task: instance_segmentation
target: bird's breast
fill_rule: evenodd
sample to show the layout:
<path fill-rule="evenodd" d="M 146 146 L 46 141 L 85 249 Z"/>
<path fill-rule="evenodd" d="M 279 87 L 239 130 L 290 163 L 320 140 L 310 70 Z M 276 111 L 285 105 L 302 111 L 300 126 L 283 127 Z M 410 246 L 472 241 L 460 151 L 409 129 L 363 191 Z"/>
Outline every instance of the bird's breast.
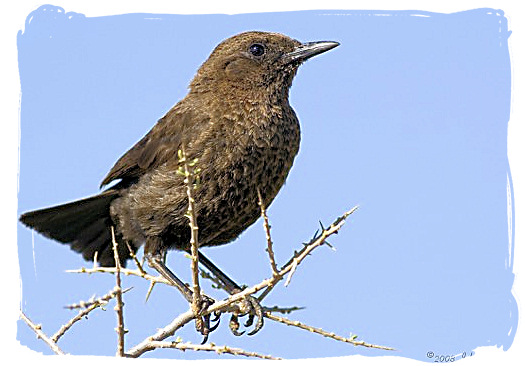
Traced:
<path fill-rule="evenodd" d="M 230 115 L 222 116 L 214 126 L 212 134 L 223 136 L 210 136 L 212 141 L 221 141 L 218 146 L 214 146 L 207 151 L 213 162 L 210 167 L 210 179 L 217 179 L 222 182 L 221 187 L 224 198 L 236 201 L 248 197 L 253 198 L 253 194 L 258 188 L 271 201 L 283 183 L 293 163 L 294 158 L 298 151 L 300 138 L 299 124 L 293 110 L 289 108 L 254 105 L 247 103 L 241 108 L 233 108 L 237 115 Z"/>
<path fill-rule="evenodd" d="M 218 245 L 229 241 L 236 237 L 260 216 L 260 208 L 258 204 L 258 192 L 260 192 L 265 206 L 269 206 L 285 182 L 299 148 L 300 136 L 299 123 L 291 108 L 289 113 L 275 114 L 263 114 L 253 113 L 243 120 L 231 120 L 225 119 L 215 124 L 217 131 L 221 130 L 222 138 L 212 140 L 221 142 L 212 149 L 208 149 L 197 164 L 201 169 L 201 184 L 198 190 L 197 207 L 200 207 L 199 216 L 203 222 L 214 222 L 208 228 L 201 225 L 203 245 Z"/>

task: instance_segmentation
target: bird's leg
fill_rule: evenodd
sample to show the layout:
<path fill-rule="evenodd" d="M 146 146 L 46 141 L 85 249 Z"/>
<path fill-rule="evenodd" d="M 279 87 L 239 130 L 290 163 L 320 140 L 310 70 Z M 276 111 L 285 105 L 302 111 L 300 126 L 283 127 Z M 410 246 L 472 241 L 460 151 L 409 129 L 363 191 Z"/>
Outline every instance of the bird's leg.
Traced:
<path fill-rule="evenodd" d="M 231 295 L 240 292 L 244 288 L 238 285 L 228 276 L 222 271 L 218 267 L 199 251 L 199 262 L 212 272 L 215 276 L 222 284 L 224 289 Z M 248 333 L 248 335 L 254 335 L 261 329 L 264 323 L 263 311 L 261 306 L 257 299 L 251 296 L 247 296 L 245 301 L 247 302 L 242 307 L 249 309 L 243 315 L 250 314 L 245 326 L 252 326 L 255 317 L 257 317 L 257 321 L 253 330 Z M 230 320 L 230 328 L 233 334 L 239 336 L 245 332 L 238 332 L 238 314 L 233 314 Z"/>
<path fill-rule="evenodd" d="M 241 291 L 242 287 L 240 286 L 222 271 L 218 267 L 199 251 L 199 257 L 198 255 L 199 262 L 212 272 L 217 279 L 222 283 L 222 286 L 230 295 Z"/>
<path fill-rule="evenodd" d="M 156 255 L 146 254 L 146 258 L 149 266 L 154 269 L 164 278 L 172 285 L 178 289 L 186 300 L 190 303 L 192 302 L 192 297 L 193 293 L 191 289 L 183 282 L 165 265 L 162 254 Z"/>
<path fill-rule="evenodd" d="M 186 300 L 191 304 L 193 301 L 193 291 L 172 272 L 164 263 L 164 250 L 157 250 L 152 253 L 151 250 L 151 244 L 149 247 L 147 240 L 145 251 L 145 255 L 149 266 L 154 269 L 171 284 L 178 289 Z M 196 326 L 197 330 L 204 336 L 203 344 L 207 341 L 209 333 L 215 330 L 218 326 L 220 319 L 216 313 L 214 319 L 217 323 L 211 327 L 210 326 L 211 315 L 209 314 L 201 316 L 202 311 L 208 308 L 214 301 L 213 299 L 205 295 L 201 296 L 201 304 L 199 304 L 199 313 L 195 314 Z"/>

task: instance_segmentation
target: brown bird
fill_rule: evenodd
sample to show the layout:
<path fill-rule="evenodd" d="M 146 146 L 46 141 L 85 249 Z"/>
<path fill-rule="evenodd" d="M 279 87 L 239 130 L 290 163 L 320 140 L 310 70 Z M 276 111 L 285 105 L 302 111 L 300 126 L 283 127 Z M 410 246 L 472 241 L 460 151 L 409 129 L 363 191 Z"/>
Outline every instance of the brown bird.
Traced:
<path fill-rule="evenodd" d="M 199 69 L 190 85 L 188 94 L 161 118 L 147 134 L 119 159 L 102 182 L 101 187 L 118 180 L 118 182 L 98 195 L 66 204 L 25 213 L 20 218 L 21 222 L 48 237 L 70 245 L 71 249 L 81 253 L 86 260 L 93 260 L 96 252 L 98 262 L 103 266 L 114 266 L 111 231 L 113 225 L 118 243 L 128 243 L 135 250 L 145 242 L 144 252 L 149 264 L 171 280 L 175 277 L 163 263 L 164 252 L 171 249 L 189 250 L 190 230 L 187 217 L 188 199 L 183 175 L 176 173 L 180 165 L 178 151 L 184 147 L 187 160 L 196 161 L 200 181 L 194 193 L 200 246 L 212 246 L 230 243 L 261 216 L 257 191 L 261 194 L 263 204 L 268 207 L 284 183 L 299 149 L 300 129 L 297 117 L 290 105 L 288 95 L 290 86 L 300 64 L 309 58 L 339 46 L 338 42 L 321 42 L 301 43 L 282 34 L 262 32 L 245 32 L 227 39 L 218 45 Z M 119 245 L 119 258 L 123 265 L 131 257 L 127 245 Z M 205 257 L 201 256 L 204 265 L 215 267 Z M 187 298 L 190 289 L 181 289 Z M 181 281 L 175 286 L 187 288 Z"/>

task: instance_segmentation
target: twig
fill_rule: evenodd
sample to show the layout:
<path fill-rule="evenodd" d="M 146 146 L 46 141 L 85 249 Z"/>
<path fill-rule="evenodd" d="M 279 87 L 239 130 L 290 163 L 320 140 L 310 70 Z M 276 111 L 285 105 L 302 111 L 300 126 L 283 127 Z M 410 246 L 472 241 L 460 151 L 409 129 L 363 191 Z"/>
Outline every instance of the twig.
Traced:
<path fill-rule="evenodd" d="M 212 287 L 217 289 L 221 289 L 227 292 L 228 291 L 227 289 L 222 282 L 216 276 L 200 267 L 200 274 L 203 279 L 207 279 L 211 281 L 212 283 Z"/>
<path fill-rule="evenodd" d="M 260 302 L 270 293 L 273 288 L 274 284 L 281 280 L 285 274 L 295 269 L 315 248 L 325 243 L 329 236 L 337 233 L 340 228 L 344 225 L 346 219 L 358 209 L 357 205 L 338 218 L 327 228 L 322 227 L 322 231 L 320 234 L 316 234 L 308 243 L 304 244 L 303 248 L 299 251 L 294 253 L 294 255 L 282 268 L 274 278 L 273 284 L 267 287 L 257 299 Z"/>
<path fill-rule="evenodd" d="M 115 274 L 116 280 L 115 295 L 116 301 L 116 305 L 114 309 L 117 315 L 117 326 L 116 331 L 118 336 L 117 351 L 116 355 L 122 357 L 124 356 L 124 336 L 126 332 L 124 325 L 123 308 L 124 304 L 122 300 L 122 291 L 120 273 L 120 262 L 118 252 L 118 245 L 116 241 L 114 232 L 114 228 L 115 227 L 111 226 L 111 230 L 116 273 Z"/>
<path fill-rule="evenodd" d="M 56 343 L 72 326 L 74 324 L 81 319 L 86 316 L 92 311 L 97 308 L 107 304 L 110 299 L 116 296 L 117 292 L 118 291 L 114 290 L 109 293 L 97 299 L 86 302 L 82 301 L 78 304 L 68 305 L 65 307 L 69 309 L 74 309 L 81 308 L 82 310 L 59 329 L 51 338 L 52 341 Z M 122 291 L 122 293 L 125 293 L 131 289 L 131 287 Z"/>
<path fill-rule="evenodd" d="M 54 353 L 60 355 L 64 355 L 65 353 L 59 348 L 57 344 L 48 337 L 47 336 L 41 329 L 41 325 L 37 325 L 32 322 L 21 310 L 20 312 L 20 316 L 23 321 L 36 333 L 37 337 L 43 340 L 51 349 Z"/>
<path fill-rule="evenodd" d="M 284 284 L 284 285 L 286 288 L 289 284 L 293 275 L 295 272 L 297 268 L 298 264 L 297 260 L 294 257 L 294 259 L 292 262 L 292 266 L 290 271 Z"/>
<path fill-rule="evenodd" d="M 200 344 L 184 343 L 175 341 L 173 342 L 151 341 L 150 345 L 152 349 L 163 348 L 173 348 L 178 349 L 184 351 L 189 350 L 200 351 L 204 351 L 215 352 L 219 354 L 227 353 L 228 354 L 265 359 L 277 360 L 282 358 L 265 355 L 259 353 L 246 351 L 242 349 L 225 346 L 218 346 L 212 343 L 204 344 L 205 345 Z"/>
<path fill-rule="evenodd" d="M 370 348 L 374 348 L 386 350 L 395 350 L 394 348 L 383 346 L 371 344 L 367 343 L 363 341 L 358 341 L 353 338 L 347 338 L 339 336 L 332 332 L 327 332 L 322 329 L 313 327 L 305 324 L 298 321 L 293 321 L 283 317 L 277 316 L 267 311 L 263 314 L 267 318 L 287 325 L 297 327 L 301 329 L 309 331 L 335 340 L 352 344 L 356 346 L 362 346 Z"/>
<path fill-rule="evenodd" d="M 179 329 L 192 320 L 195 316 L 192 310 L 190 310 L 183 313 L 178 316 L 169 324 L 163 328 L 159 329 L 155 334 L 148 337 L 138 344 L 126 352 L 126 356 L 129 357 L 135 358 L 139 357 L 146 352 L 153 350 L 154 348 L 150 347 L 152 342 L 161 341 L 171 336 Z"/>
<path fill-rule="evenodd" d="M 191 163 L 188 163 L 184 147 L 182 145 L 179 156 L 179 162 L 183 164 L 184 182 L 186 186 L 186 191 L 188 199 L 188 208 L 186 216 L 188 217 L 191 234 L 190 244 L 191 246 L 191 267 L 193 286 L 193 300 L 191 306 L 196 316 L 200 313 L 201 307 L 201 293 L 199 281 L 199 277 L 198 258 L 199 254 L 198 249 L 198 230 L 195 206 L 195 201 L 193 197 L 193 187 L 194 183 L 193 167 L 196 162 L 196 160 Z M 195 318 L 200 320 L 200 317 Z"/>
<path fill-rule="evenodd" d="M 282 307 L 278 306 L 268 307 L 264 306 L 266 307 L 263 307 L 263 311 L 266 312 L 274 313 L 275 312 L 283 314 L 290 314 L 291 312 L 305 309 L 305 307 L 291 306 L 293 307 Z"/>
<path fill-rule="evenodd" d="M 258 199 L 258 203 L 260 207 L 261 211 L 261 215 L 263 218 L 263 225 L 265 230 L 267 245 L 266 251 L 268 252 L 270 263 L 272 269 L 272 273 L 274 276 L 277 275 L 278 271 L 273 250 L 273 243 L 271 237 L 270 230 L 271 226 L 270 226 L 268 217 L 266 213 L 266 209 L 263 202 L 261 193 L 259 189 L 257 188 Z"/>
<path fill-rule="evenodd" d="M 114 288 L 112 291 L 105 295 L 96 299 L 94 299 L 94 295 L 90 300 L 86 301 L 79 301 L 79 303 L 75 304 L 66 305 L 64 306 L 65 308 L 70 310 L 79 309 L 86 309 L 90 307 L 95 304 L 97 304 L 100 306 L 107 304 L 110 299 L 114 298 L 116 294 L 116 290 Z M 125 293 L 132 289 L 132 287 L 130 287 L 122 291 L 122 293 Z"/>
<path fill-rule="evenodd" d="M 80 320 L 85 316 L 95 309 L 101 306 L 101 304 L 99 303 L 94 303 L 82 310 L 75 316 L 72 318 L 57 331 L 51 338 L 52 341 L 57 342 L 60 337 L 64 335 L 67 330 L 69 330 L 74 323 Z"/>
<path fill-rule="evenodd" d="M 207 314 L 221 310 L 232 303 L 255 293 L 263 289 L 273 287 L 278 282 L 295 267 L 299 265 L 313 250 L 323 244 L 327 238 L 336 233 L 344 224 L 347 217 L 355 211 L 358 207 L 355 207 L 338 218 L 328 228 L 324 229 L 320 235 L 313 239 L 298 252 L 288 262 L 276 275 L 242 291 L 233 295 L 226 299 L 215 303 L 208 308 L 205 313 Z"/>
<path fill-rule="evenodd" d="M 130 275 L 134 276 L 141 277 L 151 282 L 158 283 L 163 283 L 169 285 L 171 285 L 167 280 L 160 276 L 154 276 L 149 274 L 145 272 L 141 272 L 140 270 L 134 270 L 126 268 L 120 268 L 120 273 L 126 275 Z M 83 268 L 72 270 L 66 270 L 66 272 L 71 273 L 84 273 L 88 274 L 97 273 L 105 273 L 116 274 L 116 267 L 99 267 L 89 268 L 81 267 Z"/>
<path fill-rule="evenodd" d="M 131 257 L 133 260 L 138 269 L 142 274 L 146 274 L 145 270 L 144 270 L 142 265 L 138 259 L 135 252 L 131 246 L 128 241 L 125 241 L 127 247 Z"/>

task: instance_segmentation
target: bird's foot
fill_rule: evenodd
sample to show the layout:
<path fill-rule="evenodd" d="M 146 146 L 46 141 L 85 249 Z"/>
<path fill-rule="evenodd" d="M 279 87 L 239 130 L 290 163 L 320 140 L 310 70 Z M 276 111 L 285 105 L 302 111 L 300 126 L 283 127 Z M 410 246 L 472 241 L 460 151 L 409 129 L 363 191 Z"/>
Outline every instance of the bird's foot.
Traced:
<path fill-rule="evenodd" d="M 231 332 L 236 336 L 241 336 L 247 331 L 239 331 L 240 326 L 239 321 L 239 317 L 243 316 L 248 315 L 248 319 L 244 324 L 245 327 L 251 327 L 254 323 L 255 317 L 257 320 L 254 327 L 251 331 L 246 334 L 250 336 L 255 334 L 262 328 L 264 323 L 264 319 L 262 307 L 259 302 L 254 296 L 249 296 L 240 300 L 235 303 L 236 307 L 238 310 L 232 313 L 229 324 Z"/>
<path fill-rule="evenodd" d="M 213 314 L 213 320 L 211 314 L 204 314 L 209 306 L 213 304 L 215 300 L 208 296 L 201 293 L 199 303 L 195 305 L 193 298 L 193 291 L 187 284 L 183 282 L 165 265 L 162 253 L 152 254 L 147 254 L 148 263 L 151 267 L 156 269 L 159 274 L 167 280 L 172 285 L 177 288 L 188 302 L 195 315 L 195 324 L 197 331 L 203 335 L 202 345 L 207 342 L 209 334 L 215 330 L 218 326 L 220 321 L 220 314 L 218 313 Z"/>
<path fill-rule="evenodd" d="M 195 326 L 197 331 L 203 335 L 203 339 L 201 343 L 202 344 L 206 343 L 208 339 L 209 334 L 215 330 L 216 330 L 219 325 L 221 312 L 213 312 L 213 319 L 211 313 L 209 314 L 201 315 L 216 301 L 210 297 L 206 295 L 202 294 L 200 303 L 198 309 L 194 309 L 195 319 Z"/>

